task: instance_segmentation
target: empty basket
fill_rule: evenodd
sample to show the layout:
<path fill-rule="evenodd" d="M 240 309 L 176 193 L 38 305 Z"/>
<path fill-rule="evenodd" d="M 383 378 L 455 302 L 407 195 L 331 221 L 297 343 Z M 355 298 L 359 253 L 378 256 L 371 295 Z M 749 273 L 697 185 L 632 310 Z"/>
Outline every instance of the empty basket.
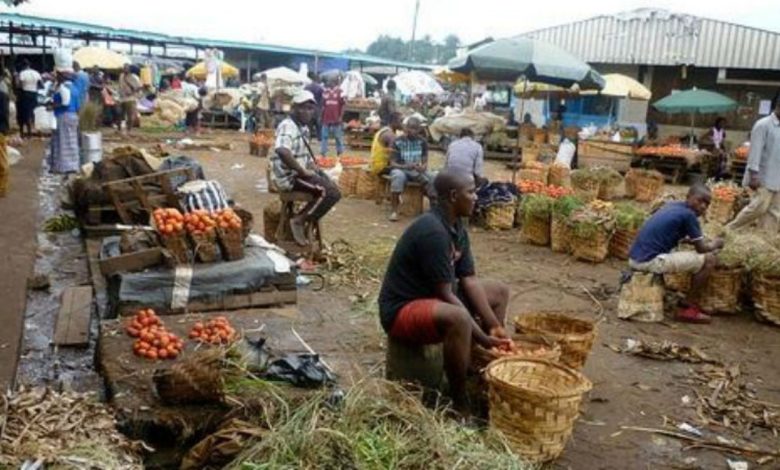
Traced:
<path fill-rule="evenodd" d="M 518 316 L 515 320 L 515 328 L 518 333 L 541 335 L 559 344 L 562 351 L 560 362 L 575 369 L 581 369 L 587 360 L 595 338 L 596 330 L 595 324 L 591 321 L 583 320 L 561 312 L 539 312 L 537 313 L 529 313 Z"/>

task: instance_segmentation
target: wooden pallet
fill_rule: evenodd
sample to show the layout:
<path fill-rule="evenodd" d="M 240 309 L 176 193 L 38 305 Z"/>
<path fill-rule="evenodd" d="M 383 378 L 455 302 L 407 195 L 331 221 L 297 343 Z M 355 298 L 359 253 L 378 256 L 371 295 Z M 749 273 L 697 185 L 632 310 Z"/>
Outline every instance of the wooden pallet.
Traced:
<path fill-rule="evenodd" d="M 132 225 L 135 221 L 130 213 L 138 208 L 144 211 L 150 216 L 153 210 L 162 206 L 181 209 L 179 199 L 171 182 L 171 177 L 179 175 L 185 176 L 189 182 L 195 179 L 194 171 L 190 168 L 177 169 L 158 172 L 136 177 L 126 178 L 105 183 L 101 186 L 112 202 L 121 222 Z M 120 199 L 119 190 L 123 187 L 132 189 L 132 198 L 127 200 Z M 160 187 L 162 194 L 150 194 L 148 189 L 143 186 L 149 184 Z M 103 210 L 102 207 L 96 210 Z M 102 218 L 98 223 L 103 222 Z"/>
<path fill-rule="evenodd" d="M 627 172 L 635 156 L 633 144 L 596 141 L 580 141 L 578 144 L 577 157 L 578 167 L 585 168 L 599 166 L 605 166 L 610 167 L 622 173 Z"/>

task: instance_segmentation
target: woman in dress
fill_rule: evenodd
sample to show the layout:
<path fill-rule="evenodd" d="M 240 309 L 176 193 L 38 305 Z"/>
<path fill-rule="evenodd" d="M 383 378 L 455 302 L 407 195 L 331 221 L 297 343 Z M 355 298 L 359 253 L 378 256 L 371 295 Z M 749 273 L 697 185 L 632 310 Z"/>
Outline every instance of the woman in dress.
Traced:
<path fill-rule="evenodd" d="M 50 171 L 54 173 L 69 173 L 78 171 L 80 161 L 78 131 L 79 119 L 78 115 L 79 103 L 79 95 L 73 92 L 73 85 L 70 79 L 70 72 L 61 70 L 56 72 L 56 80 L 53 98 L 54 113 L 57 125 L 51 140 L 51 147 L 49 157 Z"/>

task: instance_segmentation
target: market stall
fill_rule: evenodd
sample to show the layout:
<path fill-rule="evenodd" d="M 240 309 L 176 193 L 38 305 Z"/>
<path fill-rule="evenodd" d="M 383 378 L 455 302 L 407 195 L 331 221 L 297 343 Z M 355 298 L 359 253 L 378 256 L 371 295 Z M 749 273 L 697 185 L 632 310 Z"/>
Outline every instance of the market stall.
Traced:
<path fill-rule="evenodd" d="M 687 172 L 697 170 L 704 175 L 709 175 L 714 168 L 714 163 L 711 153 L 677 143 L 657 146 L 653 145 L 647 145 L 636 149 L 636 155 L 640 166 L 657 170 L 665 174 L 670 181 L 677 184 Z"/>

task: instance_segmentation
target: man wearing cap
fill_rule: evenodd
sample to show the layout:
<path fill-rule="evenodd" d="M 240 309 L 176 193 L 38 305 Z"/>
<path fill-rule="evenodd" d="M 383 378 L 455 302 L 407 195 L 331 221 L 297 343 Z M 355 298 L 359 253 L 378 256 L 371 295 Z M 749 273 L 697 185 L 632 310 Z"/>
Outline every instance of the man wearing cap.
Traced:
<path fill-rule="evenodd" d="M 302 91 L 294 96 L 291 114 L 279 124 L 276 130 L 275 150 L 270 159 L 272 181 L 280 191 L 295 191 L 304 192 L 316 196 L 291 221 L 291 230 L 297 244 L 304 246 L 308 243 L 305 234 L 305 223 L 319 220 L 340 200 L 341 194 L 338 188 L 323 171 L 317 167 L 309 142 L 310 136 L 309 126 L 316 111 L 316 104 L 313 94 L 308 91 Z"/>

